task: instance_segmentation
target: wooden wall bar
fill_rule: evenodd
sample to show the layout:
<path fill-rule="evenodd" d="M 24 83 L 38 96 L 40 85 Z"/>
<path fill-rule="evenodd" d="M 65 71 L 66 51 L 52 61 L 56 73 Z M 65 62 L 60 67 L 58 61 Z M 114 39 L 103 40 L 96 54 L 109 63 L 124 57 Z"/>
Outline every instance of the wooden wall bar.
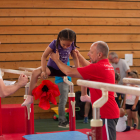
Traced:
<path fill-rule="evenodd" d="M 57 35 L 59 31 L 65 28 L 69 28 L 73 30 L 77 33 L 77 44 L 80 48 L 79 50 L 84 57 L 89 60 L 87 53 L 89 50 L 91 44 L 95 41 L 101 40 L 106 41 L 111 51 L 109 52 L 114 51 L 118 54 L 120 58 L 124 58 L 125 54 L 133 54 L 133 66 L 131 66 L 131 69 L 136 69 L 140 74 L 140 0 L 106 0 L 94 1 L 66 0 L 4 0 L 0 0 L 0 43 L 1 41 L 0 50 L 0 68 L 18 69 L 20 67 L 30 67 L 34 68 L 39 67 L 41 63 L 40 61 L 42 53 L 52 40 L 57 38 Z M 20 88 L 16 93 L 6 98 L 1 99 L 3 104 L 15 104 L 13 103 L 21 104 L 23 101 L 23 97 L 25 90 L 24 88 Z M 42 118 L 50 118 L 53 116 L 54 112 L 50 109 L 46 111 L 42 110 L 38 106 L 39 101 L 34 101 L 35 119 Z M 17 81 L 18 75 L 6 73 L 5 72 L 4 79 Z M 74 84 L 74 88 L 75 92 L 81 89 L 76 84 L 77 78 L 72 78 Z M 50 81 L 54 82 L 54 77 L 49 77 Z M 74 65 L 71 56 L 70 61 L 71 65 Z M 40 84 L 42 80 L 38 80 L 38 84 Z M 59 104 L 59 99 L 57 96 L 57 101 Z M 50 107 L 55 107 L 52 103 Z"/>

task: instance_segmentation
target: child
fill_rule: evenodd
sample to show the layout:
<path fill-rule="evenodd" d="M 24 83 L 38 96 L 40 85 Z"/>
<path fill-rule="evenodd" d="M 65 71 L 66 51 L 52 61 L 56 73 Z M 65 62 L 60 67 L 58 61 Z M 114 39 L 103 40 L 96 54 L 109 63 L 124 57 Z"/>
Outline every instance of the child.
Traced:
<path fill-rule="evenodd" d="M 126 127 L 127 116 L 125 116 L 125 112 L 123 108 L 120 108 L 120 116 L 117 123 L 116 127 L 116 131 L 119 132 L 124 132 L 128 131 L 133 130 L 136 128 L 136 124 L 135 123 L 133 127 L 127 126 Z"/>
<path fill-rule="evenodd" d="M 115 84 L 119 84 L 118 83 L 120 80 L 120 74 L 119 73 L 115 73 Z M 120 103 L 118 98 L 119 98 L 116 93 L 115 91 L 114 93 L 115 99 L 117 103 L 119 108 L 120 108 Z"/>
<path fill-rule="evenodd" d="M 124 99 L 123 108 L 126 109 L 126 112 L 128 116 L 127 123 L 128 121 L 128 126 L 131 126 L 132 124 L 132 119 L 133 119 L 135 124 L 138 126 L 138 115 L 137 117 L 138 113 L 137 115 L 138 111 L 138 107 L 137 103 L 138 105 L 139 96 L 131 95 L 127 95 L 129 94 L 125 95 Z M 138 78 L 138 73 L 135 71 L 130 71 L 132 72 L 128 72 L 128 78 Z M 130 86 L 137 87 L 139 86 L 131 84 L 130 85 Z"/>
<path fill-rule="evenodd" d="M 63 63 L 67 64 L 70 53 L 73 58 L 74 62 L 74 64 L 77 68 L 79 64 L 79 62 L 77 56 L 77 55 L 74 50 L 77 46 L 76 45 L 76 33 L 73 31 L 69 29 L 63 29 L 63 30 L 59 32 L 57 39 L 58 40 L 53 40 L 46 49 L 43 54 L 41 60 L 41 67 L 38 68 L 32 72 L 32 76 L 31 80 L 28 94 L 27 99 L 23 102 L 22 106 L 25 106 L 34 102 L 33 101 L 32 91 L 36 86 L 37 80 L 40 75 L 42 79 L 46 79 L 48 76 L 66 76 L 63 72 L 59 70 L 59 69 L 55 63 L 50 57 L 46 67 L 46 59 L 51 52 L 52 52 L 56 53 L 56 49 L 59 53 L 60 59 Z"/>

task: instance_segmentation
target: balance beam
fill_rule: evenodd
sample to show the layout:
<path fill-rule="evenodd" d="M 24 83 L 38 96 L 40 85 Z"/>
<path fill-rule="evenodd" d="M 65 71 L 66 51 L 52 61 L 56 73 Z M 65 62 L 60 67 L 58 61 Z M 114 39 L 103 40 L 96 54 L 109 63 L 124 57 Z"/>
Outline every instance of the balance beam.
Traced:
<path fill-rule="evenodd" d="M 29 76 L 31 76 L 32 73 L 30 72 L 17 70 L 9 69 L 1 69 L 2 72 L 5 72 L 15 74 L 20 74 L 18 75 L 23 74 Z"/>
<path fill-rule="evenodd" d="M 77 85 L 88 87 L 98 89 L 102 89 L 102 88 L 108 91 L 111 91 L 125 94 L 129 94 L 133 95 L 140 96 L 140 88 L 135 87 L 127 86 L 112 84 L 105 83 L 101 82 L 96 82 L 84 80 L 77 80 Z"/>
<path fill-rule="evenodd" d="M 140 79 L 132 78 L 123 78 L 123 83 L 132 84 L 140 85 Z"/>

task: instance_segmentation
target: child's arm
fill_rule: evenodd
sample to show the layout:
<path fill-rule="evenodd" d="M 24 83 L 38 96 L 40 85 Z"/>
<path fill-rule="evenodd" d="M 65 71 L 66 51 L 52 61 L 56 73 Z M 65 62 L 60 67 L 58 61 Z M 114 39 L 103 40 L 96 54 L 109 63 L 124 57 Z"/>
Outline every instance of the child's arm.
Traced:
<path fill-rule="evenodd" d="M 122 108 L 125 109 L 126 98 L 126 94 L 124 97 L 123 105 Z"/>
<path fill-rule="evenodd" d="M 48 46 L 42 55 L 41 59 L 41 63 L 42 73 L 45 73 L 46 75 L 46 59 L 48 56 L 52 51 L 52 49 Z"/>
<path fill-rule="evenodd" d="M 74 64 L 76 68 L 79 67 L 79 60 L 75 51 L 73 50 L 72 49 L 71 55 L 73 58 Z"/>

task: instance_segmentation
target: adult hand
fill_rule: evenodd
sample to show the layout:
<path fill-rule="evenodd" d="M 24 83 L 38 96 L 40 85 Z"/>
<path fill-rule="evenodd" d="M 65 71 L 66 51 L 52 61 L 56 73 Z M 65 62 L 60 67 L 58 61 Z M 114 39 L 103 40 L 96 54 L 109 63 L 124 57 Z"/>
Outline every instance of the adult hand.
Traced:
<path fill-rule="evenodd" d="M 25 75 L 21 74 L 18 79 L 18 83 L 17 84 L 21 87 L 25 86 L 26 85 L 28 81 L 28 77 Z"/>
<path fill-rule="evenodd" d="M 41 76 L 41 78 L 45 80 L 46 78 L 47 80 L 47 76 L 48 77 L 46 72 L 44 71 L 42 71 Z"/>
<path fill-rule="evenodd" d="M 79 58 L 80 54 L 79 50 L 75 49 L 74 51 L 77 55 Z"/>
<path fill-rule="evenodd" d="M 55 54 L 54 52 L 50 53 L 50 57 L 55 63 L 58 59 L 59 61 L 59 53 L 57 49 Z"/>

